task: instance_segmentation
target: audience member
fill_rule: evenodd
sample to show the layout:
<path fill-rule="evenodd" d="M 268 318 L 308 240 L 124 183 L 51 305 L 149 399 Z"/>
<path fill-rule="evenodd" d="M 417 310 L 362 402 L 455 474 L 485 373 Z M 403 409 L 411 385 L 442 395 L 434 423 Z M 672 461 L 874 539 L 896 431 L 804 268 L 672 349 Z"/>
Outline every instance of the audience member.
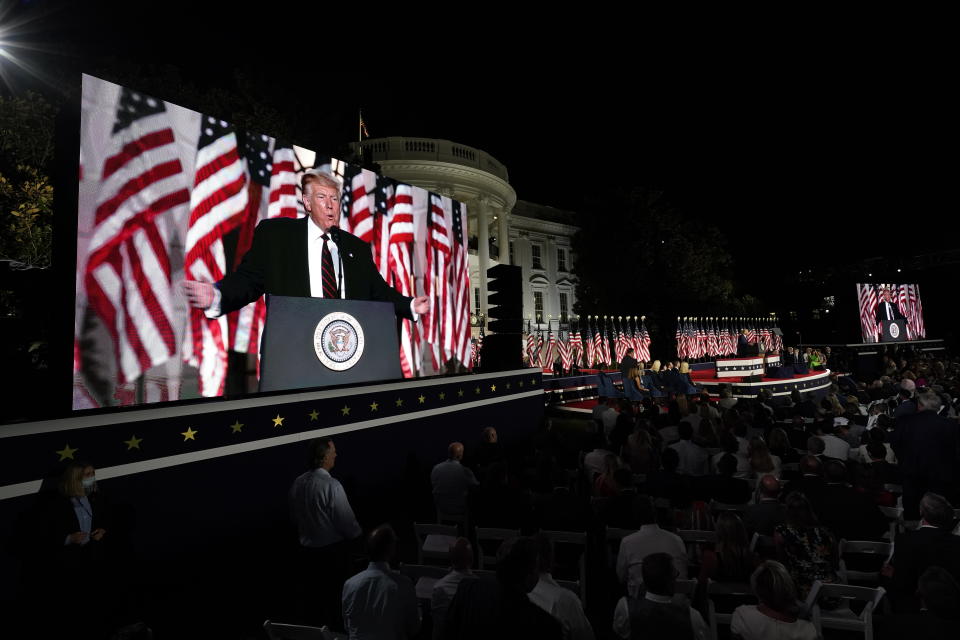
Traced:
<path fill-rule="evenodd" d="M 735 477 L 737 470 L 737 458 L 733 455 L 724 453 L 717 464 L 717 474 L 703 477 L 701 481 L 701 496 L 724 504 L 745 504 L 750 500 L 751 494 L 750 486 L 746 480 Z"/>
<path fill-rule="evenodd" d="M 479 485 L 472 471 L 461 464 L 464 453 L 464 447 L 462 443 L 454 442 L 448 446 L 448 459 L 434 466 L 431 474 L 434 502 L 438 513 L 457 515 L 467 513 L 467 497 L 469 489 Z"/>
<path fill-rule="evenodd" d="M 789 436 L 784 429 L 778 427 L 772 429 L 769 434 L 768 443 L 769 450 L 771 454 L 779 458 L 782 464 L 790 464 L 798 462 L 800 456 L 790 442 Z"/>
<path fill-rule="evenodd" d="M 899 613 L 876 618 L 874 624 L 879 639 L 896 639 L 912 637 L 935 640 L 953 640 L 957 635 L 957 629 L 960 624 L 960 583 L 940 566 L 931 566 L 923 572 L 918 581 L 916 591 L 920 604 L 919 612 Z"/>
<path fill-rule="evenodd" d="M 774 527 L 774 540 L 779 557 L 784 559 L 798 588 L 801 598 L 805 598 L 815 581 L 837 582 L 836 570 L 839 562 L 837 542 L 831 532 L 820 525 L 808 499 L 801 493 L 795 492 L 788 495 L 786 501 L 786 518 L 784 523 Z"/>
<path fill-rule="evenodd" d="M 767 475 L 760 479 L 758 486 L 759 496 L 757 503 L 748 507 L 746 514 L 746 526 L 751 533 L 758 533 L 765 536 L 773 536 L 775 527 L 785 522 L 785 510 L 779 499 L 781 487 L 780 481 L 775 476 Z"/>
<path fill-rule="evenodd" d="M 749 449 L 749 457 L 752 476 L 759 477 L 769 474 L 779 477 L 781 469 L 781 462 L 779 457 L 775 456 L 770 453 L 766 443 L 759 437 L 755 437 L 750 440 Z"/>
<path fill-rule="evenodd" d="M 498 433 L 494 427 L 485 427 L 481 433 L 481 441 L 477 447 L 472 457 L 471 467 L 480 474 L 481 478 L 484 471 L 489 465 L 495 462 L 499 462 L 505 460 L 503 448 L 499 441 Z"/>
<path fill-rule="evenodd" d="M 370 561 L 368 568 L 347 580 L 343 587 L 342 601 L 345 626 L 350 640 L 382 640 L 412 638 L 418 633 L 420 626 L 420 616 L 416 594 L 410 579 L 391 570 L 389 563 L 395 558 L 397 543 L 396 535 L 390 525 L 383 525 L 373 530 L 368 538 L 368 550 Z"/>
<path fill-rule="evenodd" d="M 584 455 L 583 464 L 584 472 L 588 481 L 592 484 L 596 476 L 600 475 L 604 472 L 606 456 L 614 454 L 606 446 L 603 436 L 599 434 L 593 434 L 591 438 L 592 442 L 592 449 Z"/>
<path fill-rule="evenodd" d="M 636 516 L 641 526 L 639 530 L 623 538 L 620 545 L 616 565 L 616 571 L 621 583 L 627 583 L 629 595 L 639 598 L 640 588 L 643 584 L 642 568 L 645 558 L 651 554 L 661 552 L 669 554 L 673 557 L 676 569 L 685 577 L 687 573 L 687 559 L 685 546 L 680 537 L 673 533 L 660 528 L 656 522 L 656 514 L 652 502 L 644 496 L 639 496 L 635 502 Z"/>
<path fill-rule="evenodd" d="M 475 577 L 471 570 L 473 559 L 473 550 L 468 538 L 459 537 L 450 548 L 450 554 L 452 567 L 450 572 L 441 578 L 434 584 L 431 595 L 431 615 L 433 623 L 433 638 L 441 638 L 443 626 L 450 603 L 453 599 L 461 582 Z"/>
<path fill-rule="evenodd" d="M 657 452 L 651 439 L 650 433 L 646 427 L 650 425 L 647 421 L 639 421 L 633 432 L 628 438 L 624 453 L 627 462 L 635 473 L 648 474 L 655 472 L 659 468 Z"/>
<path fill-rule="evenodd" d="M 614 478 L 615 472 L 621 468 L 621 463 L 615 454 L 609 453 L 604 458 L 604 465 L 603 472 L 595 477 L 593 485 L 593 495 L 600 497 L 611 497 L 617 494 L 618 487 Z"/>
<path fill-rule="evenodd" d="M 704 550 L 701 557 L 701 570 L 699 578 L 704 584 L 708 579 L 717 582 L 737 582 L 744 583 L 748 581 L 756 564 L 756 556 L 750 549 L 746 529 L 738 514 L 731 512 L 722 512 L 717 516 L 715 528 L 717 540 L 714 550 L 708 549 Z"/>
<path fill-rule="evenodd" d="M 845 464 L 837 460 L 829 460 L 825 466 L 825 484 L 816 507 L 817 513 L 822 524 L 830 529 L 838 539 L 857 540 L 880 540 L 887 528 L 887 521 L 876 505 L 872 497 L 856 490 L 847 484 L 847 470 Z"/>
<path fill-rule="evenodd" d="M 937 415 L 942 405 L 940 397 L 931 390 L 918 395 L 919 409 L 918 413 L 898 419 L 894 430 L 889 436 L 890 443 L 896 454 L 902 478 L 904 519 L 916 519 L 918 506 L 921 496 L 927 492 L 934 492 L 952 499 L 957 494 L 957 456 L 960 433 L 957 422 Z"/>
<path fill-rule="evenodd" d="M 788 571 L 781 563 L 769 560 L 762 563 L 754 572 L 749 581 L 759 601 L 758 605 L 742 605 L 735 610 L 731 622 L 731 638 L 738 640 L 767 640 L 771 638 L 779 638 L 793 640 L 817 640 L 818 636 L 815 626 L 811 622 L 798 618 L 798 595 L 796 587 Z"/>
<path fill-rule="evenodd" d="M 858 462 L 863 463 L 870 463 L 871 459 L 867 452 L 867 446 L 872 443 L 880 444 L 886 450 L 881 459 L 892 465 L 898 464 L 897 459 L 892 447 L 887 441 L 887 433 L 885 429 L 881 428 L 874 428 L 865 432 L 865 437 L 857 449 L 857 455 L 854 459 Z"/>
<path fill-rule="evenodd" d="M 818 421 L 814 426 L 816 432 L 816 436 L 823 441 L 824 445 L 823 456 L 843 461 L 847 460 L 849 455 L 850 445 L 844 440 L 834 434 L 834 424 L 824 421 Z M 837 418 L 834 420 L 845 420 L 842 418 Z"/>
<path fill-rule="evenodd" d="M 610 527 L 629 529 L 635 529 L 640 526 L 637 522 L 633 503 L 637 497 L 637 491 L 633 484 L 633 478 L 629 469 L 622 467 L 614 471 L 614 482 L 616 489 L 615 495 L 602 502 L 598 508 L 597 517 L 601 524 Z"/>
<path fill-rule="evenodd" d="M 914 590 L 919 576 L 929 567 L 935 565 L 942 567 L 960 582 L 960 537 L 951 534 L 955 521 L 953 507 L 944 497 L 933 493 L 926 493 L 919 504 L 920 524 L 916 530 L 907 530 L 897 536 L 891 561 L 892 577 L 889 589 L 898 611 L 915 609 Z"/>
<path fill-rule="evenodd" d="M 528 596 L 531 601 L 555 618 L 562 626 L 564 640 L 592 640 L 594 636 L 592 628 L 584 613 L 579 597 L 568 589 L 557 584 L 551 574 L 554 563 L 554 549 L 552 541 L 546 536 L 542 534 L 536 537 L 538 552 L 538 564 L 539 578 L 537 584 Z"/>
<path fill-rule="evenodd" d="M 678 473 L 690 476 L 702 476 L 707 474 L 708 468 L 708 456 L 707 451 L 692 441 L 693 429 L 689 422 L 681 421 L 678 426 L 679 441 L 669 447 L 677 452 L 679 459 Z"/>
<path fill-rule="evenodd" d="M 750 472 L 750 461 L 748 457 L 740 452 L 740 447 L 739 442 L 735 435 L 728 431 L 723 431 L 720 437 L 720 442 L 722 451 L 714 455 L 711 462 L 713 468 L 718 469 L 719 462 L 724 455 L 731 455 L 735 458 L 737 465 L 735 476 L 739 478 L 746 478 Z"/>
<path fill-rule="evenodd" d="M 700 613 L 685 600 L 675 598 L 676 578 L 683 573 L 675 563 L 675 559 L 669 553 L 657 552 L 647 556 L 642 565 L 642 577 L 645 588 L 645 594 L 632 594 L 619 600 L 614 613 L 613 628 L 615 634 L 622 638 L 692 638 L 696 640 L 706 640 L 709 635 L 708 628 Z"/>
<path fill-rule="evenodd" d="M 518 538 L 504 542 L 498 553 L 496 577 L 489 576 L 461 582 L 448 610 L 440 637 L 451 640 L 488 640 L 492 638 L 507 640 L 526 640 L 530 638 L 539 638 L 560 640 L 563 636 L 561 624 L 529 599 L 528 595 L 539 582 L 537 545 L 531 538 Z"/>
<path fill-rule="evenodd" d="M 510 486 L 507 462 L 499 461 L 489 464 L 478 489 L 472 496 L 472 514 L 478 526 L 520 529 L 530 525 L 531 513 L 529 495 Z"/>
<path fill-rule="evenodd" d="M 331 437 L 313 439 L 308 446 L 308 461 L 311 469 L 294 480 L 289 493 L 290 512 L 298 530 L 300 546 L 301 589 L 299 593 L 310 602 L 307 611 L 316 611 L 321 623 L 340 629 L 340 594 L 343 583 L 351 573 L 349 543 L 360 536 L 362 532 L 340 482 L 331 476 L 330 470 L 334 467 L 337 453 Z M 308 607 L 306 601 L 300 606 Z"/>
<path fill-rule="evenodd" d="M 668 499 L 673 507 L 684 508 L 690 504 L 691 494 L 689 478 L 681 475 L 676 471 L 679 464 L 679 456 L 676 450 L 669 447 L 663 451 L 660 459 L 661 470 L 654 474 L 647 476 L 646 487 L 647 491 L 651 496 Z"/>

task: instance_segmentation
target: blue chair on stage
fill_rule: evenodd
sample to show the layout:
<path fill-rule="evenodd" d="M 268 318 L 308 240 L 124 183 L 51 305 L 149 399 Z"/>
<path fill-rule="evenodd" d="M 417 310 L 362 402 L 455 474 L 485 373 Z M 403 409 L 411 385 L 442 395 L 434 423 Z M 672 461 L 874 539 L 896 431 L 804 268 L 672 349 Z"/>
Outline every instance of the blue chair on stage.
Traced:
<path fill-rule="evenodd" d="M 614 385 L 612 378 L 607 373 L 600 371 L 598 374 L 598 394 L 610 398 L 620 398 L 624 397 L 622 392 Z"/>
<path fill-rule="evenodd" d="M 623 383 L 623 386 L 625 397 L 632 402 L 641 402 L 648 396 L 649 392 L 643 392 L 637 389 L 631 380 L 625 379 Z M 641 385 L 643 383 L 641 377 Z M 645 383 L 643 386 L 646 387 Z"/>
<path fill-rule="evenodd" d="M 641 384 L 648 389 L 651 397 L 655 399 L 666 397 L 667 394 L 656 386 L 651 375 L 648 374 L 641 376 Z"/>

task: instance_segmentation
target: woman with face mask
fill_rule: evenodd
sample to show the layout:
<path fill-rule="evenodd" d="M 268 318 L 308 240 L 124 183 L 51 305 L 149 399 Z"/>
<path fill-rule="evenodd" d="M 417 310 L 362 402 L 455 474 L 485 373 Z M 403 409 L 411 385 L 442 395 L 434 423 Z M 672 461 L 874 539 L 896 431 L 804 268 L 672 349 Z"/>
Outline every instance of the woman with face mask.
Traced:
<path fill-rule="evenodd" d="M 93 466 L 85 463 L 71 463 L 64 471 L 59 488 L 62 499 L 55 517 L 55 525 L 60 543 L 66 547 L 85 547 L 93 543 L 100 543 L 106 534 L 102 501 L 98 497 L 95 470 Z"/>

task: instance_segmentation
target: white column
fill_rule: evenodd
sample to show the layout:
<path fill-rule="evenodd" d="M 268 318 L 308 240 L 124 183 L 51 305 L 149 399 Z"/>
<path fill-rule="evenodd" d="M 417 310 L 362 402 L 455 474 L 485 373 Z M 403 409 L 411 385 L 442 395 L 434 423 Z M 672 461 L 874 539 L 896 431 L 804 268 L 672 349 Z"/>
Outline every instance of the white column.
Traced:
<path fill-rule="evenodd" d="M 489 206 L 485 198 L 480 197 L 477 202 L 477 209 L 478 253 L 479 278 L 480 300 L 480 312 L 486 316 L 488 308 L 487 301 L 487 270 L 490 266 L 489 245 Z"/>
<path fill-rule="evenodd" d="M 499 252 L 498 261 L 502 264 L 509 264 L 509 243 L 510 241 L 507 214 L 505 210 L 501 209 L 498 215 L 498 246 Z"/>

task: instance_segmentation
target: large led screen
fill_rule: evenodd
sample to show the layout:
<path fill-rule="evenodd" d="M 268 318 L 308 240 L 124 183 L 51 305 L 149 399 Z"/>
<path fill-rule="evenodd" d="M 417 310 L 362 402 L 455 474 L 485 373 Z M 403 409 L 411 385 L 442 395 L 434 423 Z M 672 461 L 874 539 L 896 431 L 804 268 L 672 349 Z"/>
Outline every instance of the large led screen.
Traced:
<path fill-rule="evenodd" d="M 861 329 L 864 342 L 879 342 L 883 333 L 883 321 L 902 320 L 907 340 L 917 340 L 926 338 L 926 332 L 920 295 L 919 285 L 915 284 L 857 284 Z"/>
<path fill-rule="evenodd" d="M 82 85 L 77 245 L 73 407 L 80 409 L 228 395 L 228 378 L 236 380 L 238 366 L 246 374 L 241 392 L 255 391 L 260 341 L 267 312 L 263 297 L 235 312 L 214 319 L 188 305 L 181 281 L 216 282 L 235 269 L 252 245 L 258 223 L 269 218 L 305 218 L 300 181 L 305 172 L 325 172 L 341 182 L 339 227 L 369 243 L 372 261 L 386 283 L 406 296 L 428 295 L 430 311 L 400 325 L 399 353 L 382 356 L 398 358 L 405 378 L 470 367 L 471 353 L 466 205 L 258 132 L 241 131 L 214 115 L 202 114 L 85 74 Z"/>

